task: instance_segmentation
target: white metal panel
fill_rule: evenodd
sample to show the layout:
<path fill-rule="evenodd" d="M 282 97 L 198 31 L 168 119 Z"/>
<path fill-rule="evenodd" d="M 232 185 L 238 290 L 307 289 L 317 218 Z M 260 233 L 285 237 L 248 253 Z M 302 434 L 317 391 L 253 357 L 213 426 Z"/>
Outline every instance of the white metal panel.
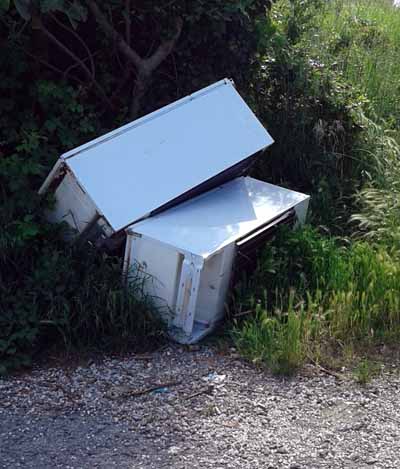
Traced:
<path fill-rule="evenodd" d="M 240 177 L 221 186 L 160 214 L 137 223 L 130 227 L 129 231 L 137 233 L 165 243 L 187 252 L 199 255 L 206 258 L 218 250 L 270 221 L 309 198 L 309 196 L 247 177 Z"/>
<path fill-rule="evenodd" d="M 195 320 L 203 323 L 208 327 L 223 317 L 224 313 L 226 296 L 229 286 L 232 270 L 232 266 L 235 255 L 235 244 L 231 243 L 222 250 L 210 257 L 205 261 L 203 270 L 201 276 L 199 291 L 196 308 L 196 313 Z"/>
<path fill-rule="evenodd" d="M 72 229 L 79 233 L 83 232 L 95 217 L 97 213 L 95 205 L 91 202 L 90 198 L 84 193 L 77 183 L 73 175 L 69 174 L 66 174 L 55 192 L 55 198 L 56 200 L 54 208 L 48 213 L 48 219 L 52 222 L 60 222 L 64 221 L 68 223 Z"/>
<path fill-rule="evenodd" d="M 146 216 L 154 210 L 270 145 L 273 140 L 235 89 L 230 80 L 225 80 L 135 122 L 63 156 L 66 162 L 114 230 L 119 230 Z"/>
<path fill-rule="evenodd" d="M 135 237 L 128 237 L 129 241 L 126 248 L 130 250 L 128 260 L 130 264 L 127 269 L 129 278 L 129 270 L 134 269 L 131 273 L 134 279 L 138 276 L 144 280 L 144 289 L 145 293 L 152 297 L 152 301 L 162 314 L 166 314 L 170 309 L 174 309 L 176 300 L 181 269 L 182 269 L 183 256 L 178 251 L 160 243 L 153 242 L 145 238 Z"/>

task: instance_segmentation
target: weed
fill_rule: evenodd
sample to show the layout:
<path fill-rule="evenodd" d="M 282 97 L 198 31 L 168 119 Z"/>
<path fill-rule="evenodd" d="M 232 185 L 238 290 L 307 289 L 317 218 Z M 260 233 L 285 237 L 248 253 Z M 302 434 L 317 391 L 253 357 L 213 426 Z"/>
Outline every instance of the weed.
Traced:
<path fill-rule="evenodd" d="M 236 322 L 232 334 L 237 348 L 240 353 L 257 365 L 267 364 L 275 374 L 291 374 L 302 364 L 305 357 L 304 339 L 305 329 L 304 325 L 305 321 L 305 315 L 304 311 L 295 311 L 292 304 L 287 312 L 283 313 L 276 310 L 274 315 L 270 315 L 258 304 L 255 309 L 254 317 L 245 321 L 243 325 Z"/>
<path fill-rule="evenodd" d="M 255 363 L 266 363 L 278 372 L 290 373 L 301 365 L 307 355 L 317 360 L 325 343 L 339 349 L 358 341 L 366 343 L 400 336 L 400 269 L 399 257 L 385 248 L 362 242 L 355 242 L 342 247 L 337 240 L 323 236 L 309 227 L 292 232 L 284 230 L 271 245 L 266 247 L 257 271 L 248 281 L 247 288 L 242 288 L 234 304 L 241 310 L 253 310 L 253 315 L 241 322 L 235 322 L 233 335 L 238 351 Z"/>
<path fill-rule="evenodd" d="M 355 379 L 359 384 L 364 386 L 370 382 L 377 374 L 379 370 L 379 368 L 377 364 L 365 359 L 358 363 L 358 365 L 354 368 L 353 373 Z"/>

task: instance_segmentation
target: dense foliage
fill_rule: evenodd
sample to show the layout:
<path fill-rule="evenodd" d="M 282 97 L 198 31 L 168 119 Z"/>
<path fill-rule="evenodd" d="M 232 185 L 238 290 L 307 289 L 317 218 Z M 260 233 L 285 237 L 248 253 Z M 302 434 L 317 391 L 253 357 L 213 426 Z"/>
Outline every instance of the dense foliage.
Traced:
<path fill-rule="evenodd" d="M 227 75 L 243 86 L 247 83 L 247 71 L 252 67 L 258 48 L 260 21 L 265 19 L 269 0 L 221 1 L 132 2 L 115 0 L 107 3 L 50 0 L 42 1 L 17 0 L 0 2 L 0 29 L 1 41 L 0 68 L 0 273 L 0 351 L 1 371 L 27 362 L 35 346 L 52 336 L 66 343 L 89 345 L 117 337 L 123 342 L 139 344 L 157 328 L 147 305 L 135 300 L 135 292 L 126 292 L 120 282 L 120 260 L 99 256 L 67 247 L 60 241 L 60 229 L 46 223 L 42 214 L 52 201 L 39 198 L 37 192 L 43 179 L 61 153 L 129 120 L 131 115 L 145 113 Z M 105 28 L 102 17 L 113 31 Z M 130 59 L 135 54 L 141 61 Z"/>
<path fill-rule="evenodd" d="M 368 327 L 385 335 L 397 320 L 396 305 L 398 290 L 394 284 L 389 307 L 382 284 L 398 278 L 392 259 L 396 259 L 400 237 L 399 186 L 400 176 L 398 134 L 399 116 L 397 88 L 390 88 L 399 64 L 395 59 L 400 43 L 397 29 L 392 28 L 399 16 L 387 2 L 308 0 L 233 0 L 121 1 L 97 2 L 93 0 L 0 0 L 0 258 L 0 372 L 26 362 L 37 345 L 50 338 L 68 344 L 112 343 L 117 336 L 137 345 L 158 330 L 148 303 L 136 300 L 135 292 L 125 292 L 119 281 L 120 259 L 66 246 L 60 239 L 60 228 L 47 224 L 42 214 L 53 200 L 38 198 L 37 189 L 60 153 L 225 76 L 232 77 L 277 142 L 254 171 L 256 177 L 308 192 L 312 195 L 310 222 L 326 233 L 353 238 L 367 238 L 381 246 L 372 246 L 340 240 L 330 241 L 312 231 L 295 235 L 264 255 L 274 259 L 274 274 L 265 276 L 264 256 L 258 271 L 236 303 L 249 305 L 249 298 L 256 298 L 256 319 L 236 327 L 235 338 L 249 357 L 252 345 L 240 336 L 253 327 L 261 334 L 257 356 L 272 356 L 275 363 L 301 363 L 304 350 L 303 330 L 297 319 L 323 308 L 324 337 L 307 332 L 316 341 L 341 337 L 328 311 L 345 311 L 339 321 L 351 321 L 354 340 L 370 335 Z M 379 287 L 363 284 L 366 258 L 373 258 Z M 365 293 L 372 323 L 359 322 L 361 297 Z M 353 295 L 349 305 L 331 306 L 343 296 Z M 265 331 L 260 325 L 260 307 L 268 325 Z M 267 284 L 268 303 L 259 306 Z M 279 304 L 289 315 L 275 316 Z M 330 286 L 337 277 L 342 278 L 340 285 Z M 380 80 L 379 69 L 384 68 L 385 80 Z M 379 271 L 382 261 L 388 273 Z M 283 344 L 295 344 L 292 352 Z M 285 258 L 296 260 L 290 267 Z M 283 358 L 273 355 L 282 350 Z M 271 291 L 278 292 L 272 302 Z"/>
<path fill-rule="evenodd" d="M 277 2 L 271 16 L 275 22 L 275 35 L 280 41 L 277 50 L 272 40 L 260 72 L 266 79 L 260 79 L 264 109 L 271 128 L 277 123 L 274 136 L 279 135 L 270 162 L 259 169 L 281 182 L 310 190 L 313 196 L 311 220 L 323 235 L 310 228 L 283 234 L 261 254 L 258 269 L 252 277 L 239 286 L 234 297 L 233 312 L 240 318 L 243 311 L 252 315 L 243 322 L 237 322 L 233 330 L 233 337 L 240 351 L 255 362 L 268 364 L 277 372 L 291 373 L 306 360 L 329 361 L 333 354 L 340 356 L 356 344 L 363 346 L 397 340 L 400 334 L 400 279 L 399 275 L 400 203 L 400 164 L 398 96 L 397 53 L 400 43 L 398 28 L 400 13 L 387 2 L 371 2 L 367 0 L 344 2 L 339 0 L 332 2 L 308 2 L 303 27 L 296 22 L 295 32 L 291 32 L 296 2 Z"/>
<path fill-rule="evenodd" d="M 333 350 L 340 354 L 344 347 L 353 343 L 371 344 L 375 341 L 392 341 L 400 336 L 400 256 L 398 251 L 360 241 L 349 244 L 320 234 L 314 229 L 307 227 L 301 230 L 281 232 L 275 241 L 261 255 L 258 268 L 250 280 L 236 292 L 241 299 L 236 314 L 240 314 L 242 310 L 255 313 L 245 323 L 234 326 L 233 337 L 240 351 L 256 363 L 266 362 L 278 372 L 290 373 L 308 359 L 325 362 Z"/>

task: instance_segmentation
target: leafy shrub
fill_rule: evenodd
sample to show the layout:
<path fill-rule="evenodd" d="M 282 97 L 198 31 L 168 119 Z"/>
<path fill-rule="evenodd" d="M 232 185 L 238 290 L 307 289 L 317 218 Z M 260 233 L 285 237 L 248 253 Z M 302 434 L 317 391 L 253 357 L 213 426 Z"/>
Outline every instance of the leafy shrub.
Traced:
<path fill-rule="evenodd" d="M 354 341 L 372 341 L 376 339 L 392 339 L 400 336 L 400 268 L 398 251 L 362 242 L 356 242 L 340 246 L 337 240 L 321 235 L 314 229 L 307 227 L 293 232 L 284 229 L 274 242 L 265 248 L 258 268 L 255 273 L 238 292 L 241 300 L 236 301 L 238 311 L 250 311 L 252 315 L 243 323 L 234 325 L 233 336 L 237 346 L 247 356 L 254 360 L 264 362 L 285 372 L 292 370 L 302 362 L 306 356 L 317 356 L 324 344 L 337 346 Z"/>
<path fill-rule="evenodd" d="M 134 349 L 141 349 L 152 346 L 159 335 L 162 328 L 157 320 L 150 300 L 146 299 L 143 294 L 141 281 L 133 281 L 130 289 L 125 289 L 121 282 L 122 260 L 98 253 L 86 246 L 84 251 L 61 246 L 57 249 L 55 243 L 46 246 L 32 258 L 28 245 L 18 249 L 17 259 L 27 258 L 27 262 L 14 265 L 10 257 L 1 263 L 2 271 L 8 274 L 0 277 L 1 300 L 0 305 L 0 361 L 3 371 L 27 364 L 35 347 L 46 341 L 64 343 L 65 347 L 77 346 L 124 347 L 129 346 Z"/>
<path fill-rule="evenodd" d="M 61 152 L 76 145 L 100 132 L 101 124 L 91 105 L 81 105 L 78 91 L 65 83 L 57 83 L 47 80 L 38 80 L 27 85 L 24 79 L 26 68 L 17 48 L 15 54 L 6 53 L 0 57 L 0 61 L 12 78 L 0 81 L 1 95 L 10 97 L 7 107 L 0 106 L 0 221 L 2 228 L 0 232 L 0 373 L 5 372 L 28 363 L 35 350 L 47 341 L 60 343 L 66 346 L 98 346 L 130 344 L 135 347 L 147 347 L 159 330 L 159 325 L 153 317 L 151 304 L 145 300 L 138 300 L 137 290 L 141 285 L 135 285 L 127 292 L 121 282 L 121 260 L 97 254 L 88 247 L 81 252 L 59 241 L 62 228 L 48 224 L 43 217 L 44 210 L 52 204 L 51 195 L 44 199 L 38 196 L 37 191 L 43 179 Z M 32 102 L 21 92 L 22 83 L 28 87 Z M 27 107 L 27 103 L 35 108 Z"/>

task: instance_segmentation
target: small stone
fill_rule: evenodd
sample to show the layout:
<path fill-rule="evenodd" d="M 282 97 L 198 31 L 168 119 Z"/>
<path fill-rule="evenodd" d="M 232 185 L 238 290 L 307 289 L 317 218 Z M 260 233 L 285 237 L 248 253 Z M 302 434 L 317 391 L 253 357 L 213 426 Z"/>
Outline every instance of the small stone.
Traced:
<path fill-rule="evenodd" d="M 174 454 L 174 455 L 179 453 L 180 449 L 178 446 L 172 446 L 168 449 L 168 453 L 170 454 Z"/>

